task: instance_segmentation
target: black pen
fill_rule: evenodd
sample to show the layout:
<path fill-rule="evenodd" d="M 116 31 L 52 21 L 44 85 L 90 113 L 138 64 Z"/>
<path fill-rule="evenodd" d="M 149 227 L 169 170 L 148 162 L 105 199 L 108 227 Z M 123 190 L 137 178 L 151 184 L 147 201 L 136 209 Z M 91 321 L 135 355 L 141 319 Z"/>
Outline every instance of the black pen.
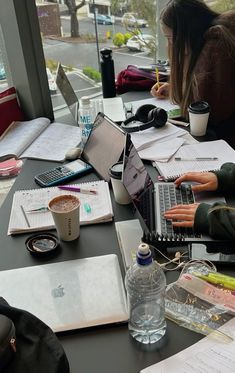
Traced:
<path fill-rule="evenodd" d="M 218 158 L 216 157 L 197 157 L 193 158 L 175 157 L 174 159 L 177 161 L 209 161 L 218 160 Z"/>

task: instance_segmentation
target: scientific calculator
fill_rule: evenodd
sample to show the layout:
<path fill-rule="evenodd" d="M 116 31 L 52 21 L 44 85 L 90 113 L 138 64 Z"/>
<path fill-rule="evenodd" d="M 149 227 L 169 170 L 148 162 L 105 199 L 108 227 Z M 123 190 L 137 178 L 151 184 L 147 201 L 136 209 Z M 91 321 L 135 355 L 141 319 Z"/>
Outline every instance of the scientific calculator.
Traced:
<path fill-rule="evenodd" d="M 76 160 L 74 161 L 54 168 L 50 170 L 44 172 L 35 176 L 34 179 L 36 183 L 43 187 L 48 187 L 56 185 L 65 183 L 71 179 L 77 177 L 81 176 L 91 171 L 92 167 L 88 164 L 80 160 Z"/>

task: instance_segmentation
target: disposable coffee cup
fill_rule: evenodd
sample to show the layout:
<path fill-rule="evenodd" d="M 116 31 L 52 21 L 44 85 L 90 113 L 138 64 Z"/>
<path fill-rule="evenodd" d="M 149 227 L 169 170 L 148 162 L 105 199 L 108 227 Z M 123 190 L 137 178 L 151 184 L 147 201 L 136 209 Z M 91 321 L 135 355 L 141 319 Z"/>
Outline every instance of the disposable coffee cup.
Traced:
<path fill-rule="evenodd" d="M 61 195 L 56 197 L 49 201 L 48 207 L 52 214 L 55 225 L 59 238 L 64 241 L 72 241 L 78 238 L 80 234 L 80 200 L 76 196 L 70 195 Z"/>
<path fill-rule="evenodd" d="M 208 103 L 204 101 L 198 101 L 189 105 L 188 111 L 189 111 L 190 132 L 192 136 L 204 136 L 206 133 L 207 127 L 210 111 L 210 107 Z"/>
<path fill-rule="evenodd" d="M 121 162 L 117 162 L 119 163 L 115 163 L 109 170 L 109 173 L 111 180 L 112 187 L 114 195 L 115 201 L 120 204 L 128 204 L 132 201 L 127 191 L 122 182 L 122 175 L 123 163 Z"/>

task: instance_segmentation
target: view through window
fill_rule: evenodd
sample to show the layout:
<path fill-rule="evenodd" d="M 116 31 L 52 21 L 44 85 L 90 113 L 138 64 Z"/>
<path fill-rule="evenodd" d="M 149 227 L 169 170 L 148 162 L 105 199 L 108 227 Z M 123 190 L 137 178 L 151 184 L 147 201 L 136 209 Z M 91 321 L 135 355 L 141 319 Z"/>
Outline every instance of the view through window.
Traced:
<path fill-rule="evenodd" d="M 111 48 L 113 52 L 113 57 L 116 75 L 130 64 L 141 65 L 149 65 L 156 62 L 156 33 L 157 1 L 132 0 L 128 1 L 108 0 L 66 0 L 47 2 L 41 0 L 36 2 L 46 64 L 48 73 L 48 77 L 54 111 L 66 106 L 65 103 L 53 81 L 55 75 L 58 62 L 62 64 L 73 88 L 79 98 L 85 95 L 95 95 L 101 91 L 99 60 L 100 56 L 99 51 L 103 48 Z M 167 1 L 160 0 L 161 4 Z"/>

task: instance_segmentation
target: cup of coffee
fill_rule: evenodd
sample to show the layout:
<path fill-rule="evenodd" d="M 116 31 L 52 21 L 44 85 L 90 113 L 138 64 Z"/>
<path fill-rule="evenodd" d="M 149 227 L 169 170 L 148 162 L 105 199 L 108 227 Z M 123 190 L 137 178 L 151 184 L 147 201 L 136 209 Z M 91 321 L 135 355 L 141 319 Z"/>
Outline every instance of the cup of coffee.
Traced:
<path fill-rule="evenodd" d="M 59 238 L 64 241 L 70 241 L 74 240 L 78 238 L 80 234 L 80 199 L 73 195 L 61 195 L 56 197 L 55 197 L 48 202 L 48 207 L 52 214 L 55 225 Z"/>
<path fill-rule="evenodd" d="M 204 136 L 206 133 L 207 127 L 210 111 L 210 107 L 208 103 L 204 101 L 198 101 L 189 105 L 188 111 L 189 111 L 190 132 L 193 136 Z"/>
<path fill-rule="evenodd" d="M 119 163 L 115 163 L 109 170 L 109 173 L 114 194 L 115 201 L 120 204 L 128 204 L 132 201 L 127 191 L 122 182 L 122 177 L 123 163 L 121 162 L 117 162 Z"/>

